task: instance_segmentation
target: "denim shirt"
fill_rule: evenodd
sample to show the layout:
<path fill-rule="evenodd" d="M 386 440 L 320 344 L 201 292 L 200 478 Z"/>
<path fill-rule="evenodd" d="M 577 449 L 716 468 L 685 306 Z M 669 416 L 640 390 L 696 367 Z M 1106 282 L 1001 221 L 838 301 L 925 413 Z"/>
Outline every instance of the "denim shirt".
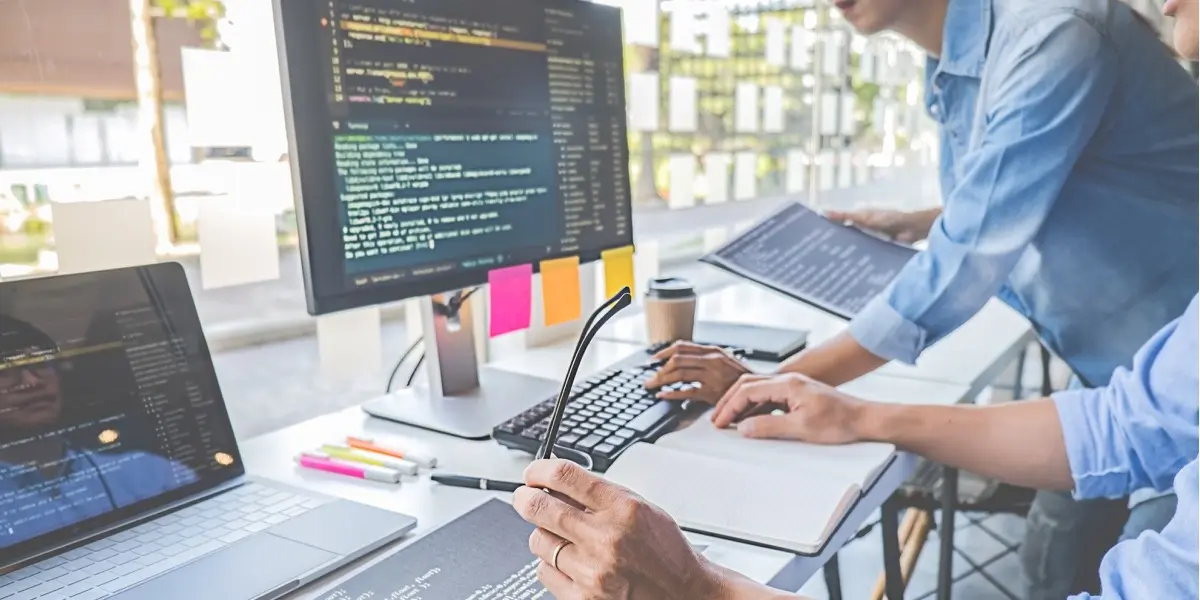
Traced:
<path fill-rule="evenodd" d="M 1151 531 L 1115 546 L 1105 557 L 1101 565 L 1102 598 L 1115 600 L 1197 598 L 1198 586 L 1197 456 L 1200 451 L 1197 428 L 1200 423 L 1200 382 L 1197 375 L 1199 322 L 1195 299 L 1183 316 L 1153 337 L 1135 356 L 1132 369 L 1118 369 L 1107 388 L 1061 392 L 1054 396 L 1077 498 L 1121 497 L 1138 488 L 1173 489 L 1179 496 L 1175 515 L 1161 533 Z"/>
<path fill-rule="evenodd" d="M 1116 367 L 1126 365 L 1143 342 L 1183 311 L 1197 290 L 1198 207 L 1197 86 L 1160 40 L 1119 0 L 950 0 L 941 58 L 928 60 L 925 101 L 928 112 L 941 126 L 940 178 L 945 210 L 931 230 L 927 249 L 914 257 L 888 289 L 855 317 L 849 330 L 862 346 L 885 359 L 913 362 L 926 347 L 965 323 L 995 294 L 1030 319 L 1045 344 L 1091 386 L 1105 385 Z"/>

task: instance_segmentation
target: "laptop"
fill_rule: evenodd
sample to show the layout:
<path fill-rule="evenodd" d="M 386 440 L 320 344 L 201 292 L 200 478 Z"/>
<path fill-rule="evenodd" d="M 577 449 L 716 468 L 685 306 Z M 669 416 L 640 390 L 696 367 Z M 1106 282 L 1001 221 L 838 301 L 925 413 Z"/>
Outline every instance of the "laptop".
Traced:
<path fill-rule="evenodd" d="M 277 598 L 404 535 L 416 526 L 413 517 L 302 491 L 246 475 L 193 299 L 183 269 L 175 262 L 109 271 L 0 283 L 0 600 L 164 600 L 244 600 Z"/>

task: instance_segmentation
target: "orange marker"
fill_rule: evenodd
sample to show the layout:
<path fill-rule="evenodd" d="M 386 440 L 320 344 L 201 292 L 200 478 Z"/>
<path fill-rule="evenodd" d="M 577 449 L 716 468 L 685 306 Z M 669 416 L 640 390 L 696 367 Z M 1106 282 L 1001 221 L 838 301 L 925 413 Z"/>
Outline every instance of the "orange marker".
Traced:
<path fill-rule="evenodd" d="M 427 468 L 435 468 L 438 460 L 434 457 L 421 455 L 416 453 L 407 452 L 399 449 L 386 447 L 376 444 L 373 440 L 351 437 L 347 437 L 346 443 L 352 448 L 380 454 L 410 461 Z"/>

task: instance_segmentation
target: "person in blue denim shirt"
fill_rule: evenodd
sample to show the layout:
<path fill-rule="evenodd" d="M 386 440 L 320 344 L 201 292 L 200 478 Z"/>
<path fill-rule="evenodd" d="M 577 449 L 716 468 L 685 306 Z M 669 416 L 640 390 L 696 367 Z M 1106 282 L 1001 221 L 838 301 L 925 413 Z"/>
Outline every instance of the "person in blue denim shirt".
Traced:
<path fill-rule="evenodd" d="M 1103 386 L 1117 367 L 1128 366 L 1136 350 L 1157 330 L 1180 313 L 1197 290 L 1198 202 L 1197 86 L 1150 27 L 1118 0 L 839 0 L 836 5 L 859 32 L 896 31 L 928 50 L 925 106 L 940 126 L 943 212 L 928 214 L 928 248 L 915 256 L 886 291 L 854 318 L 847 332 L 805 352 L 781 367 L 781 374 L 798 373 L 838 386 L 893 360 L 913 363 L 923 350 L 967 321 L 994 295 L 1028 317 L 1046 346 L 1067 363 L 1084 386 Z M 1079 503 L 1064 493 L 1041 492 L 1036 499 L 1022 556 L 1031 580 L 1030 600 L 1062 597 L 1094 582 L 1098 559 L 1119 533 L 1108 524 L 1125 514 L 1125 500 Z M 673 360 L 649 386 L 699 379 L 704 384 L 699 399 L 717 402 L 746 370 L 710 348 L 681 344 L 660 355 Z M 1146 507 L 1170 511 L 1171 503 L 1157 502 Z M 1137 521 L 1162 524 L 1165 517 Z"/>

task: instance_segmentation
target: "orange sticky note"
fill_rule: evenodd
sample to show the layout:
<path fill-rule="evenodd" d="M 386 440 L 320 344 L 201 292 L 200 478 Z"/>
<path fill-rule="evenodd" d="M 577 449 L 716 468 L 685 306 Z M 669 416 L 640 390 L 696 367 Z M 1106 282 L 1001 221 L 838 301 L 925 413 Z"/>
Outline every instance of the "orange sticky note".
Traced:
<path fill-rule="evenodd" d="M 634 246 L 627 246 L 601 252 L 605 278 L 605 296 L 610 298 L 618 293 L 622 288 L 627 287 L 636 295 L 634 288 Z"/>
<path fill-rule="evenodd" d="M 542 281 L 543 313 L 545 325 L 550 326 L 575 320 L 581 317 L 582 299 L 580 277 L 580 262 L 578 256 L 559 259 L 541 261 L 540 266 Z"/>

